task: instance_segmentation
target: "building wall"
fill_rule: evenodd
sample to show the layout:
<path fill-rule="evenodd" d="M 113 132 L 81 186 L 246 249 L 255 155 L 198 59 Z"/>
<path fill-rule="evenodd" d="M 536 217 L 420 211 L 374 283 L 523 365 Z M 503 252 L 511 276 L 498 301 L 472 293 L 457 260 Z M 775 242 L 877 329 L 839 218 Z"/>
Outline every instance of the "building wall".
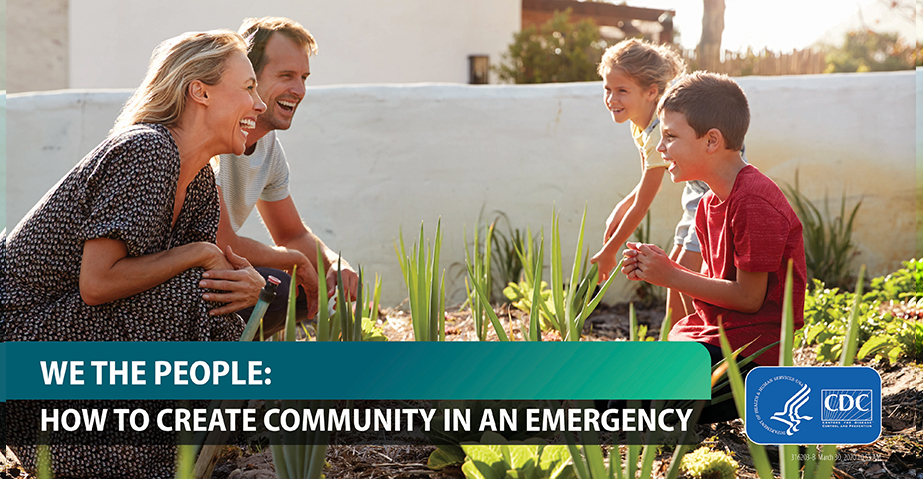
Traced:
<path fill-rule="evenodd" d="M 399 2 L 372 0 L 257 2 L 238 0 L 164 0 L 145 2 L 114 0 L 83 0 L 71 3 L 69 13 L 70 88 L 134 88 L 142 81 L 152 49 L 161 41 L 187 31 L 226 28 L 236 30 L 245 17 L 284 16 L 300 22 L 316 37 L 320 54 L 312 60 L 311 85 L 370 83 L 468 82 L 468 54 L 489 54 L 491 62 L 497 62 L 520 25 L 521 2 L 517 0 L 465 0 L 459 1 L 403 0 Z"/>
<path fill-rule="evenodd" d="M 6 0 L 6 74 L 7 82 L 6 89 L 11 93 L 68 88 L 68 0 Z"/>
<path fill-rule="evenodd" d="M 638 154 L 626 126 L 613 124 L 603 104 L 600 83 L 526 86 L 390 85 L 310 87 L 291 129 L 279 134 L 291 164 L 293 197 L 306 222 L 335 250 L 370 273 L 383 274 L 383 304 L 396 305 L 406 296 L 393 245 L 402 230 L 408 242 L 416 240 L 422 220 L 430 238 L 440 216 L 444 236 L 442 258 L 455 301 L 459 301 L 464 258 L 463 231 L 470 233 L 479 215 L 492 219 L 498 210 L 507 214 L 514 227 L 550 230 L 552 208 L 559 212 L 566 262 L 571 261 L 582 210 L 587 205 L 586 243 L 593 253 L 600 246 L 605 220 L 613 205 L 632 189 L 641 175 Z M 880 275 L 895 269 L 915 255 L 915 82 L 913 72 L 782 77 L 749 77 L 738 79 L 750 99 L 752 122 L 746 141 L 749 160 L 778 183 L 792 183 L 799 170 L 802 191 L 819 205 L 827 193 L 837 209 L 841 192 L 846 191 L 848 207 L 862 200 L 854 235 L 861 253 L 856 262 L 867 264 L 871 274 Z M 11 95 L 8 99 L 8 225 L 14 225 L 49 188 L 105 136 L 129 91 L 71 91 L 54 93 Z M 652 241 L 668 247 L 678 217 L 681 186 L 672 184 L 667 174 L 652 208 Z M 269 241 L 255 212 L 241 233 Z M 631 287 L 620 279 L 610 300 L 627 297 Z"/>

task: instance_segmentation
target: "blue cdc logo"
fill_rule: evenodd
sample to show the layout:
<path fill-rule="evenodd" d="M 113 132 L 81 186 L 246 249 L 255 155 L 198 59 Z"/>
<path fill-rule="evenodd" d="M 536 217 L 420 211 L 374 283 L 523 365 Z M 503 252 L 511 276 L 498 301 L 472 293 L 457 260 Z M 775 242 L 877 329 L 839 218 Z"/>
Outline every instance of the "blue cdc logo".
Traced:
<path fill-rule="evenodd" d="M 752 441 L 758 444 L 868 444 L 877 440 L 881 431 L 881 378 L 876 370 L 866 367 L 759 367 L 752 370 L 746 378 L 746 433 Z"/>

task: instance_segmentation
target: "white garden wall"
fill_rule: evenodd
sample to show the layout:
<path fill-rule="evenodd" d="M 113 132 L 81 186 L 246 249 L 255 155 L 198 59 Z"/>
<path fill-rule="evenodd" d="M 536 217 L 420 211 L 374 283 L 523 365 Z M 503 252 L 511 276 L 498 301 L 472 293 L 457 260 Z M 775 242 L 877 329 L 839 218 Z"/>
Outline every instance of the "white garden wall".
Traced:
<path fill-rule="evenodd" d="M 407 241 L 414 241 L 424 220 L 431 238 L 438 216 L 443 217 L 443 266 L 451 265 L 449 278 L 459 292 L 464 229 L 471 230 L 481 210 L 492 219 L 494 209 L 506 212 L 515 227 L 549 230 L 552 207 L 559 209 L 567 258 L 572 255 L 582 208 L 588 202 L 587 241 L 594 253 L 600 244 L 605 220 L 611 207 L 636 184 L 640 174 L 639 159 L 626 125 L 613 125 L 603 104 L 601 84 L 595 83 L 526 86 L 473 86 L 434 84 L 310 87 L 290 130 L 280 134 L 292 167 L 293 196 L 307 224 L 333 248 L 368 272 L 383 274 L 383 304 L 396 305 L 406 296 L 393 245 L 402 227 Z M 828 192 L 836 208 L 845 188 L 848 207 L 862 199 L 855 235 L 862 251 L 857 261 L 868 265 L 872 274 L 884 274 L 915 255 L 915 80 L 912 72 L 779 77 L 748 77 L 739 79 L 750 100 L 753 120 L 746 141 L 749 160 L 779 183 L 794 181 L 795 170 L 800 170 L 802 190 L 819 202 Z M 129 91 L 72 91 L 8 96 L 8 227 L 13 226 L 50 187 L 105 136 Z M 670 183 L 668 174 L 652 210 L 653 241 L 667 246 L 678 217 L 681 186 Z M 268 241 L 255 213 L 242 232 Z M 628 286 L 623 281 L 609 300 L 627 297 Z"/>

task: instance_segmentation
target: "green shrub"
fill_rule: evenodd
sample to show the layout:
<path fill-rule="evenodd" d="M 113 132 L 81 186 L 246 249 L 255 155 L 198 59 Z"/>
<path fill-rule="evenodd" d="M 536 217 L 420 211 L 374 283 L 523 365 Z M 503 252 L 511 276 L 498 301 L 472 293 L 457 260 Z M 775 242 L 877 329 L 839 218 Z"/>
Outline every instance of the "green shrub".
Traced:
<path fill-rule="evenodd" d="M 738 463 L 725 452 L 714 450 L 708 447 L 701 447 L 683 457 L 681 468 L 688 474 L 694 478 L 699 479 L 735 479 L 738 468 Z"/>
<path fill-rule="evenodd" d="M 521 84 L 563 82 L 598 81 L 597 65 L 608 45 L 602 38 L 596 25 L 592 20 L 569 22 L 570 8 L 563 12 L 556 11 L 552 19 L 537 28 L 533 26 L 514 34 L 514 40 L 508 47 L 508 51 L 502 54 L 500 65 L 493 69 L 502 81 Z"/>
<path fill-rule="evenodd" d="M 855 293 L 826 288 L 822 282 L 814 280 L 813 287 L 805 297 L 804 328 L 795 334 L 795 344 L 803 346 L 814 345 L 817 358 L 822 361 L 834 361 L 840 356 L 853 304 L 858 308 L 856 331 L 858 345 L 858 359 L 873 357 L 877 359 L 888 358 L 892 363 L 902 358 L 918 361 L 923 359 L 923 326 L 920 288 L 923 284 L 923 260 L 911 260 L 903 263 L 904 267 L 891 274 L 871 280 L 869 290 L 856 302 Z"/>

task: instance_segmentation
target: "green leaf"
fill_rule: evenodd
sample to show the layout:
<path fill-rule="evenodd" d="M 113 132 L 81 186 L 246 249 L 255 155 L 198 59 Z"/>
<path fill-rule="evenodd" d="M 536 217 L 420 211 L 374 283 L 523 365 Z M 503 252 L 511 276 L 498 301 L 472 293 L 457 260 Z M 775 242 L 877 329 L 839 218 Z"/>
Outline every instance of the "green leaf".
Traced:
<path fill-rule="evenodd" d="M 461 447 L 467 456 L 466 461 L 462 468 L 467 478 L 499 479 L 503 479 L 506 471 L 504 464 L 503 458 L 489 446 L 477 444 L 462 444 Z"/>
<path fill-rule="evenodd" d="M 864 264 L 860 271 L 856 288 L 855 296 L 855 300 L 851 309 L 849 320 L 849 324 L 844 342 L 845 346 L 842 353 L 841 360 L 841 366 L 851 366 L 855 358 L 857 345 L 858 325 L 858 315 L 860 307 L 860 299 L 862 296 L 862 291 L 865 269 Z"/>
<path fill-rule="evenodd" d="M 544 447 L 541 453 L 539 464 L 539 469 L 547 474 L 548 479 L 563 479 L 575 477 L 573 467 L 569 462 L 571 456 L 567 445 L 550 445 Z"/>
<path fill-rule="evenodd" d="M 440 470 L 450 466 L 461 464 L 465 461 L 465 454 L 462 448 L 458 446 L 446 445 L 436 447 L 438 448 L 430 454 L 427 463 L 427 468 L 434 470 Z"/>
<path fill-rule="evenodd" d="M 297 293 L 297 289 L 296 281 L 293 279 L 290 283 L 290 288 L 288 300 L 288 309 L 285 326 L 285 341 L 295 341 L 296 311 L 296 305 L 295 300 Z M 293 265 L 292 272 L 292 278 L 295 278 L 297 273 L 297 265 Z"/>
<path fill-rule="evenodd" d="M 787 271 L 784 289 L 782 327 L 780 335 L 780 349 L 779 366 L 793 366 L 793 297 L 793 260 L 789 259 L 787 267 Z"/>
<path fill-rule="evenodd" d="M 891 340 L 888 336 L 880 335 L 878 336 L 873 336 L 867 341 L 863 345 L 860 349 L 857 355 L 858 359 L 863 359 L 870 354 L 877 354 L 891 345 Z"/>
<path fill-rule="evenodd" d="M 504 447 L 509 451 L 510 459 L 508 470 L 515 470 L 527 473 L 524 477 L 529 477 L 534 473 L 535 465 L 538 459 L 537 453 L 539 448 L 538 446 L 522 445 L 509 445 Z"/>

